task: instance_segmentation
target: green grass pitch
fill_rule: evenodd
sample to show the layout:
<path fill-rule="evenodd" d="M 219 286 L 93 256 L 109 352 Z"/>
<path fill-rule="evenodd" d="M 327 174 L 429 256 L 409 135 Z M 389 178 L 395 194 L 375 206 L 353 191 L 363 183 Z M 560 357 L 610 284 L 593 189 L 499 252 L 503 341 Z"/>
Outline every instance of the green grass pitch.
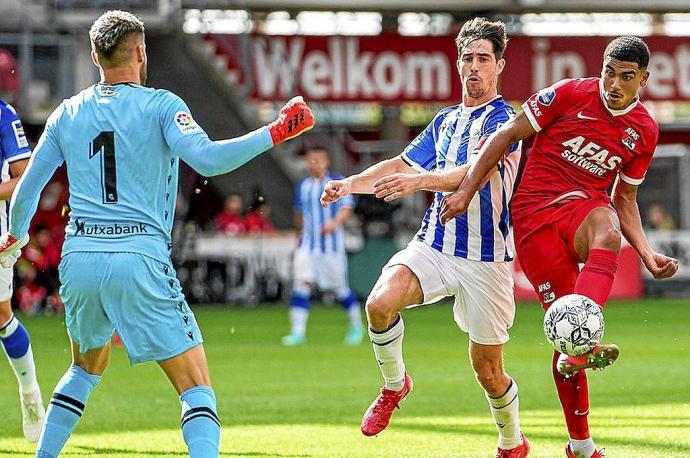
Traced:
<path fill-rule="evenodd" d="M 287 329 L 286 308 L 271 306 L 248 310 L 196 307 L 196 314 L 202 328 L 223 427 L 221 457 L 489 457 L 495 455 L 496 431 L 482 392 L 473 379 L 466 351 L 468 337 L 456 329 L 448 303 L 405 312 L 405 353 L 407 366 L 415 382 L 415 390 L 395 415 L 390 428 L 375 438 L 364 438 L 359 431 L 360 417 L 380 388 L 381 379 L 368 342 L 355 349 L 340 345 L 345 331 L 345 316 L 338 308 L 315 307 L 310 319 L 307 345 L 300 348 L 282 348 L 278 342 Z M 690 301 L 649 301 L 611 304 L 606 308 L 606 340 L 621 345 L 621 360 L 602 373 L 590 373 L 591 425 L 597 445 L 607 447 L 607 457 L 690 457 Z M 130 367 L 123 349 L 116 348 L 102 382 L 90 399 L 85 413 L 62 456 L 157 457 L 186 456 L 179 426 L 180 407 L 173 390 L 155 363 Z M 522 429 L 531 440 L 533 457 L 562 457 L 567 435 L 550 374 L 550 352 L 541 332 L 542 312 L 534 304 L 521 304 L 506 350 L 506 365 L 519 384 Z M 31 334 L 45 401 L 70 361 L 62 316 L 23 319 Z M 22 438 L 16 383 L 7 363 L 0 360 L 0 404 L 3 410 L 0 431 L 0 456 L 31 456 L 34 448 Z"/>

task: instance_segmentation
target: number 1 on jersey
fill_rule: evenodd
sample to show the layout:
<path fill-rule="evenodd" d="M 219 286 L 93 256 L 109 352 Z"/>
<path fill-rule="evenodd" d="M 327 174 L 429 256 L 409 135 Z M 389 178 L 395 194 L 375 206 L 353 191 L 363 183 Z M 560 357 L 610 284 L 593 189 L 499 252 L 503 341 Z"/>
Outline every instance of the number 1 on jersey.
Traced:
<path fill-rule="evenodd" d="M 102 153 L 103 157 L 101 161 L 101 180 L 104 204 L 113 204 L 118 202 L 116 171 L 115 149 L 114 140 L 114 131 L 105 131 L 98 134 L 90 144 L 89 160 L 93 158 L 98 154 Z"/>

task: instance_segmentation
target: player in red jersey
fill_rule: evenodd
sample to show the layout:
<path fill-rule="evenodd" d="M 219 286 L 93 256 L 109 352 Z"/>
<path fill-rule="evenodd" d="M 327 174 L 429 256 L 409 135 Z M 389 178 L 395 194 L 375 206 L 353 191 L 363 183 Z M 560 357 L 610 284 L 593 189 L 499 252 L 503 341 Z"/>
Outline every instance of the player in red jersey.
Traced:
<path fill-rule="evenodd" d="M 482 179 L 501 159 L 508 146 L 534 134 L 534 142 L 525 164 L 521 181 L 511 203 L 516 250 L 524 270 L 545 309 L 558 297 L 573 293 L 585 295 L 603 307 L 608 299 L 617 265 L 622 233 L 639 254 L 645 266 L 657 279 L 671 277 L 678 270 L 677 260 L 655 252 L 650 246 L 643 231 L 636 196 L 652 159 L 658 137 L 658 125 L 639 100 L 638 91 L 648 83 L 649 50 L 641 38 L 621 37 L 612 41 L 605 51 L 601 78 L 563 80 L 529 98 L 520 113 L 486 142 L 458 190 L 445 198 L 441 218 L 445 221 L 465 212 Z M 589 407 L 587 382 L 584 368 L 604 368 L 618 357 L 618 349 L 614 344 L 595 348 L 589 356 L 580 360 L 554 352 L 553 374 L 570 437 L 565 456 L 592 458 L 603 456 L 590 437 L 587 418 Z M 615 183 L 611 198 L 606 192 Z M 581 262 L 586 263 L 581 271 L 577 264 Z"/>

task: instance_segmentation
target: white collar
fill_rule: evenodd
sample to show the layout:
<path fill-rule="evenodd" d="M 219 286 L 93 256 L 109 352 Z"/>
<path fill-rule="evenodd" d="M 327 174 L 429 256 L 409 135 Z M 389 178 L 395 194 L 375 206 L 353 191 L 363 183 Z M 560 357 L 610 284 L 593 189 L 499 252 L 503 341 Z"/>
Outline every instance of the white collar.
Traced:
<path fill-rule="evenodd" d="M 601 100 L 605 108 L 614 116 L 619 116 L 624 115 L 628 113 L 636 107 L 639 102 L 639 95 L 636 96 L 635 100 L 631 103 L 624 109 L 619 110 L 611 109 L 606 102 L 605 93 L 603 86 L 603 79 L 599 77 L 599 92 Z"/>
<path fill-rule="evenodd" d="M 470 107 L 466 107 L 465 105 L 461 103 L 460 106 L 460 110 L 464 113 L 471 113 L 478 109 L 482 108 L 500 98 L 501 98 L 501 94 L 497 94 L 495 97 L 479 105 Z"/>

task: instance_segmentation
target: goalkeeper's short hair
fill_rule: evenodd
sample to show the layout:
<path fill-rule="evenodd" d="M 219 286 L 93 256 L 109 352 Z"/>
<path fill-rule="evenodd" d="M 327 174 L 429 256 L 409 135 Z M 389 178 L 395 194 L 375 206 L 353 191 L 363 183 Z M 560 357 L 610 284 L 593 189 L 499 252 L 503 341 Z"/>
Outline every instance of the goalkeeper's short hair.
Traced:
<path fill-rule="evenodd" d="M 93 49 L 102 57 L 112 64 L 117 64 L 120 57 L 118 51 L 122 48 L 121 44 L 132 34 L 144 34 L 144 24 L 138 17 L 131 13 L 119 10 L 111 10 L 100 16 L 93 24 L 90 29 L 89 34 Z"/>

